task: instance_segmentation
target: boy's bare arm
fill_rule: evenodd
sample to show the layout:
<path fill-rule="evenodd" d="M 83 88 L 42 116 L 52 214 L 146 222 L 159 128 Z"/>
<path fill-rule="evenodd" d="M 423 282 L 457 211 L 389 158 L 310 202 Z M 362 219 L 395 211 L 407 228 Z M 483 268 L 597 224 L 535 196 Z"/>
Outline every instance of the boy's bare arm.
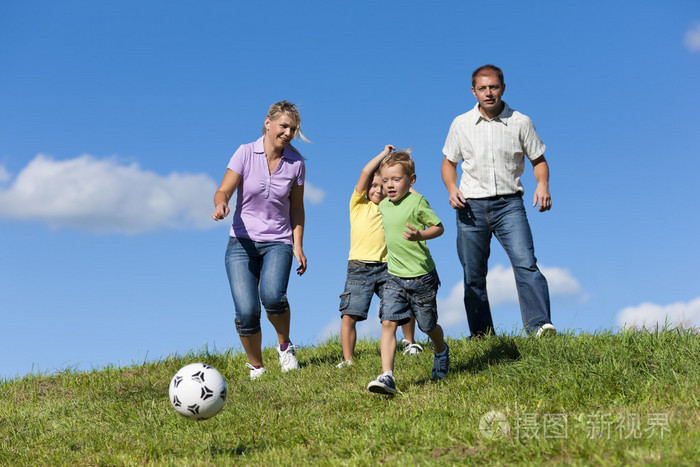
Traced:
<path fill-rule="evenodd" d="M 444 233 L 444 228 L 442 223 L 429 227 L 424 230 L 419 230 L 410 225 L 410 223 L 406 223 L 407 229 L 403 234 L 403 238 L 410 241 L 423 241 L 432 239 L 436 238 L 440 236 Z"/>
<path fill-rule="evenodd" d="M 366 191 L 370 181 L 370 178 L 379 166 L 381 162 L 389 153 L 396 148 L 392 145 L 386 145 L 383 151 L 368 162 L 362 170 L 354 191 L 361 193 Z"/>

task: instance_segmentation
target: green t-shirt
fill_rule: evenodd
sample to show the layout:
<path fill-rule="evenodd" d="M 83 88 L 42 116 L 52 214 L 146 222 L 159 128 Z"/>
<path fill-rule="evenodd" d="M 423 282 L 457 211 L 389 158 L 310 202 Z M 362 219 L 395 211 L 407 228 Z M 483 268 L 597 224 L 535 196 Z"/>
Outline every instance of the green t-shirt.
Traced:
<path fill-rule="evenodd" d="M 410 241 L 403 238 L 403 232 L 407 230 L 406 222 L 419 230 L 439 224 L 441 221 L 431 208 L 427 200 L 421 195 L 409 192 L 406 196 L 396 203 L 390 201 L 388 197 L 380 202 L 379 208 L 382 218 L 388 252 L 387 260 L 389 273 L 396 276 L 409 278 L 416 277 L 430 273 L 435 269 L 435 265 L 425 241 Z"/>

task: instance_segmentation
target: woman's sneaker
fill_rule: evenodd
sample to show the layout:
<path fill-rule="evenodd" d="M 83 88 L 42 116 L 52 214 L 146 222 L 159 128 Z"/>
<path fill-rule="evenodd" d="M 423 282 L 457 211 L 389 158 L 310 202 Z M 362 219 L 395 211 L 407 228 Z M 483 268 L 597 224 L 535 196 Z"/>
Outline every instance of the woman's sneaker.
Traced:
<path fill-rule="evenodd" d="M 352 361 L 348 360 L 346 360 L 336 365 L 336 368 L 352 367 L 353 365 Z"/>
<path fill-rule="evenodd" d="M 368 390 L 371 392 L 381 394 L 393 395 L 396 391 L 395 381 L 393 377 L 389 375 L 383 374 L 378 376 L 376 380 L 371 381 L 368 385 Z"/>
<path fill-rule="evenodd" d="M 423 352 L 423 347 L 418 344 L 412 343 L 406 339 L 402 339 L 402 344 L 404 345 L 404 349 L 403 354 L 405 355 L 416 356 Z"/>
<path fill-rule="evenodd" d="M 449 348 L 445 342 L 446 349 L 443 354 L 439 356 L 435 353 L 434 359 L 434 363 L 431 374 L 431 379 L 433 380 L 442 379 L 446 377 L 449 372 Z"/>
<path fill-rule="evenodd" d="M 250 380 L 254 380 L 260 378 L 266 371 L 264 367 L 257 368 L 253 366 L 249 363 L 247 363 L 244 365 L 250 369 Z"/>
<path fill-rule="evenodd" d="M 295 355 L 295 348 L 296 348 L 293 344 L 289 343 L 287 349 L 282 351 L 279 344 L 277 347 L 277 351 L 279 356 L 279 361 L 281 366 L 282 372 L 286 372 L 291 370 L 298 369 L 300 367 L 297 359 Z"/>

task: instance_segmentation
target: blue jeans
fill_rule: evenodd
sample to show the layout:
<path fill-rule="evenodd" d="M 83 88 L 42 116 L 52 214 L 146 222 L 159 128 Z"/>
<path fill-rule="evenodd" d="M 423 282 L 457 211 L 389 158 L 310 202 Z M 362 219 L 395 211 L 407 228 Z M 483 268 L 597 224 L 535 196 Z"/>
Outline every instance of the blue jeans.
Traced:
<path fill-rule="evenodd" d="M 226 270 L 235 307 L 235 320 L 236 328 L 240 336 L 250 336 L 260 332 L 261 302 L 268 314 L 275 315 L 283 314 L 290 310 L 286 293 L 293 259 L 292 247 L 286 243 L 278 242 L 257 242 L 244 238 L 230 237 L 225 258 Z"/>
<path fill-rule="evenodd" d="M 383 302 L 383 293 L 387 275 L 387 263 L 363 264 L 358 261 L 349 261 L 344 291 L 340 296 L 340 306 L 339 308 L 341 315 L 351 315 L 357 318 L 357 321 L 362 321 L 367 319 L 368 313 L 372 299 L 375 293 L 380 299 L 380 309 L 379 314 L 381 317 Z"/>
<path fill-rule="evenodd" d="M 464 272 L 464 302 L 470 330 L 473 336 L 491 333 L 494 328 L 486 290 L 486 281 L 491 235 L 495 235 L 508 255 L 513 267 L 520 305 L 523 323 L 527 332 L 532 333 L 545 323 L 551 323 L 548 285 L 545 278 L 537 267 L 532 236 L 521 195 L 510 195 L 483 199 L 468 199 L 465 207 L 457 210 L 457 250 Z"/>

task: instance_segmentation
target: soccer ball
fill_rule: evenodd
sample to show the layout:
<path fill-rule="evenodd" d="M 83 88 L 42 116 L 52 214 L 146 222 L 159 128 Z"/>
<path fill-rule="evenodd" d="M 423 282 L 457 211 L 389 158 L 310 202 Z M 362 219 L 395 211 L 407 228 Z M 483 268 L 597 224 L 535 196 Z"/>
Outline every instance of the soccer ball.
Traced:
<path fill-rule="evenodd" d="M 225 403 L 227 392 L 226 382 L 220 373 L 213 367 L 202 363 L 194 363 L 185 366 L 178 371 L 172 379 L 169 386 L 169 397 L 172 407 L 181 415 L 192 420 L 204 420 L 215 416 L 223 407 Z"/>

